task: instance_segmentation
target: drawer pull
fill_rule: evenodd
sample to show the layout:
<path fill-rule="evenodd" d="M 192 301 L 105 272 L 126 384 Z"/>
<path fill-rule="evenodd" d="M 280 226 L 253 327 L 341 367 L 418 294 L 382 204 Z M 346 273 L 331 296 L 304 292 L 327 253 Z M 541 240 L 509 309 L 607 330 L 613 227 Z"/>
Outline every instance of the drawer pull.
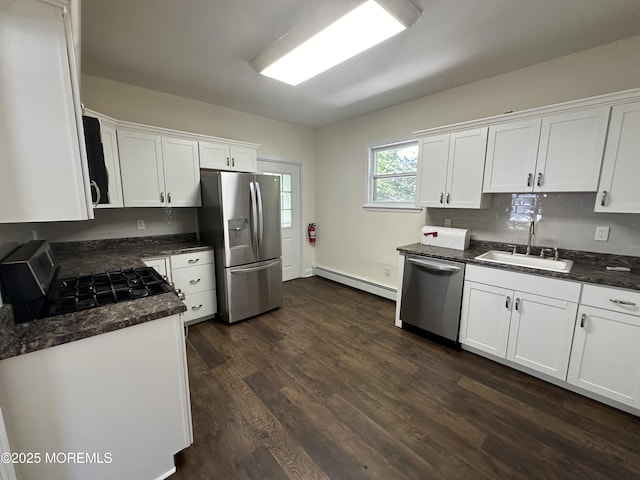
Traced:
<path fill-rule="evenodd" d="M 194 285 L 200 282 L 201 280 L 201 278 L 197 278 L 199 279 L 191 280 L 188 282 L 192 285 Z"/>
<path fill-rule="evenodd" d="M 200 305 L 195 305 L 191 307 L 191 310 L 198 310 L 203 307 L 203 304 L 198 304 Z"/>
<path fill-rule="evenodd" d="M 580 327 L 583 328 L 584 328 L 585 324 L 585 322 L 587 315 L 583 313 L 581 317 Z"/>
<path fill-rule="evenodd" d="M 505 308 L 509 310 L 511 306 L 511 297 L 507 295 L 505 303 Z"/>
<path fill-rule="evenodd" d="M 198 258 L 194 258 L 196 259 L 189 259 L 188 262 L 189 264 L 193 264 L 197 263 L 200 259 Z"/>
<path fill-rule="evenodd" d="M 628 301 L 616 299 L 609 299 L 610 302 L 620 305 L 627 306 L 636 306 L 636 303 Z"/>
<path fill-rule="evenodd" d="M 518 298 L 516 298 L 514 307 L 516 311 L 519 311 L 520 309 L 520 299 Z"/>

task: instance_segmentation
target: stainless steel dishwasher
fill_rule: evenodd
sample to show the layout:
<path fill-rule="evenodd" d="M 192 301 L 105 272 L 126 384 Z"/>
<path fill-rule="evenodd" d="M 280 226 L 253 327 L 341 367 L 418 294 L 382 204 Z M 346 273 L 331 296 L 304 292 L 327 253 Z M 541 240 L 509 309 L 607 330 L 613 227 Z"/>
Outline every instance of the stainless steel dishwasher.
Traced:
<path fill-rule="evenodd" d="M 464 263 L 435 259 L 430 257 L 406 255 L 405 257 L 400 312 L 400 319 L 403 324 L 403 329 L 407 325 L 416 327 L 439 340 L 458 345 L 458 337 L 464 276 L 465 267 Z"/>

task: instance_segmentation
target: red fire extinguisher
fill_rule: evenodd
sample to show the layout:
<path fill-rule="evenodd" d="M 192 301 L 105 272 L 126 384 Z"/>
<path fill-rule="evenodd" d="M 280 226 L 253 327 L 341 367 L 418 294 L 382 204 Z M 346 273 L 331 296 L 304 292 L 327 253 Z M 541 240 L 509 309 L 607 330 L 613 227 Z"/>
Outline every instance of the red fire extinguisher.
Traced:
<path fill-rule="evenodd" d="M 309 241 L 311 245 L 315 245 L 316 241 L 316 224 L 311 222 L 308 226 L 308 235 Z"/>

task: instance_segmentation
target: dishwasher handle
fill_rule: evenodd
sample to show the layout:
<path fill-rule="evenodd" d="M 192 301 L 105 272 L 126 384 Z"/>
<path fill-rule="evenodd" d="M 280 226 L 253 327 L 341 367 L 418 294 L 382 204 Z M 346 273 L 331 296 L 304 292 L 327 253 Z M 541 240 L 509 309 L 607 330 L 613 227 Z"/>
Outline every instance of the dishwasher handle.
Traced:
<path fill-rule="evenodd" d="M 461 270 L 461 268 L 456 266 L 447 264 L 420 259 L 412 257 L 407 257 L 406 260 L 410 263 L 423 267 L 430 270 L 444 272 L 457 272 Z"/>

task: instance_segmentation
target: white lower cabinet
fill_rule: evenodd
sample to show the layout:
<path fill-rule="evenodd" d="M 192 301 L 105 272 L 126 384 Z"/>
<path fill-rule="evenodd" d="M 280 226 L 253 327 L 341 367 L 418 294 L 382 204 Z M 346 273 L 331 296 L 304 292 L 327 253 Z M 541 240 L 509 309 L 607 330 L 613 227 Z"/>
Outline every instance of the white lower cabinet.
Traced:
<path fill-rule="evenodd" d="M 166 478 L 175 472 L 174 454 L 192 444 L 192 428 L 186 358 L 184 328 L 179 314 L 162 318 L 0 361 L 0 401 L 10 447 L 14 453 L 27 452 L 40 455 L 40 461 L 15 464 L 18 479 L 61 479 L 72 480 L 153 479 Z M 47 460 L 49 454 L 55 461 Z"/>
<path fill-rule="evenodd" d="M 206 250 L 197 252 L 174 255 L 170 256 L 171 268 L 171 276 L 176 288 L 181 290 L 185 296 L 184 302 L 187 307 L 184 317 L 185 324 L 192 324 L 210 318 L 217 313 L 217 303 L 213 251 Z"/>
<path fill-rule="evenodd" d="M 586 390 L 635 408 L 640 408 L 640 323 L 640 293 L 610 288 L 585 285 L 576 325 L 568 377 L 568 383 Z"/>
<path fill-rule="evenodd" d="M 467 265 L 461 317 L 460 340 L 462 344 L 498 357 L 503 358 L 561 380 L 566 380 L 573 332 L 581 284 L 572 282 L 501 270 Z"/>

